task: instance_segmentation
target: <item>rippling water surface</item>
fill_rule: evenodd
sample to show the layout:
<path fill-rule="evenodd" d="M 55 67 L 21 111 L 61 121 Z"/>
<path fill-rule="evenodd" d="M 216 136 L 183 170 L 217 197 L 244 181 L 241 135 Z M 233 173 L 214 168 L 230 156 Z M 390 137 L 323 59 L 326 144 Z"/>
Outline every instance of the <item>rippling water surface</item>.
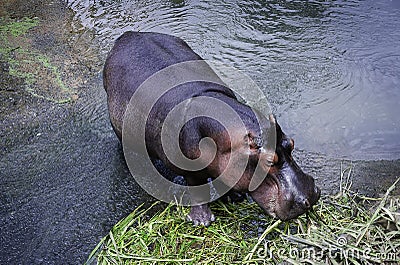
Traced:
<path fill-rule="evenodd" d="M 192 48 L 204 58 L 216 60 L 238 68 L 253 78 L 268 97 L 272 107 L 284 129 L 295 138 L 298 147 L 303 150 L 325 155 L 329 157 L 363 160 L 400 159 L 400 119 L 398 104 L 400 97 L 400 1 L 381 0 L 377 1 L 254 1 L 114 1 L 109 3 L 102 1 L 74 1 L 68 5 L 76 12 L 75 19 L 89 29 L 94 30 L 103 44 L 105 54 L 117 37 L 127 30 L 163 32 L 178 36 L 186 40 Z"/>

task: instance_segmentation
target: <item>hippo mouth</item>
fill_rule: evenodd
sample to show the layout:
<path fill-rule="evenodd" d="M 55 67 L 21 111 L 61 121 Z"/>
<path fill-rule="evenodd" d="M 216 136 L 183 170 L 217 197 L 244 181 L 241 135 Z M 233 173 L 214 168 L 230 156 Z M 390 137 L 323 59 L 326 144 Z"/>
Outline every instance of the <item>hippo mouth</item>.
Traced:
<path fill-rule="evenodd" d="M 272 175 L 268 175 L 267 179 L 267 183 L 270 189 L 270 197 L 272 197 L 268 200 L 267 209 L 263 209 L 267 212 L 267 214 L 274 218 L 279 218 L 280 220 L 279 207 L 280 202 L 282 199 L 283 195 L 281 186 L 279 181 L 277 177 Z"/>
<path fill-rule="evenodd" d="M 282 188 L 278 188 L 277 202 L 274 209 L 274 217 L 278 218 L 283 221 L 287 221 L 296 218 L 305 213 L 309 212 L 319 199 L 320 195 L 320 190 L 315 187 L 316 192 L 311 195 L 306 201 L 308 203 L 298 203 L 293 197 L 294 195 L 287 191 Z"/>
<path fill-rule="evenodd" d="M 283 221 L 287 221 L 296 218 L 301 215 L 309 211 L 318 200 L 321 193 L 317 192 L 310 197 L 309 201 L 307 206 L 301 206 L 294 198 L 295 194 L 291 192 L 279 181 L 278 176 L 270 175 L 268 173 L 267 177 L 262 184 L 263 187 L 260 187 L 260 191 L 257 189 L 249 194 L 252 196 L 252 197 L 263 210 L 270 216 L 274 218 L 277 218 Z M 314 189 L 319 190 L 318 187 Z"/>
<path fill-rule="evenodd" d="M 254 191 L 249 193 L 251 196 L 258 205 L 270 216 L 274 218 L 280 218 L 279 213 L 279 205 L 280 199 L 282 195 L 281 190 L 282 190 L 280 186 L 279 181 L 275 176 L 268 175 L 261 185 L 265 187 L 260 187 Z M 260 192 L 260 190 L 265 190 L 266 187 L 267 192 Z"/>

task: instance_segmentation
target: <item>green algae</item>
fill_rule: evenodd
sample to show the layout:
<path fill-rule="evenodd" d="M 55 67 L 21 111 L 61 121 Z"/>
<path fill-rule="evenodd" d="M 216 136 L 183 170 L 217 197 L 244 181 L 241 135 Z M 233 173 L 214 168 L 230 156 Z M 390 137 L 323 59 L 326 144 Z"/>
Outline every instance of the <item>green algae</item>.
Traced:
<path fill-rule="evenodd" d="M 32 46 L 32 40 L 30 34 L 34 28 L 40 26 L 40 22 L 38 18 L 29 18 L 25 17 L 19 20 L 8 18 L 0 18 L 0 60 L 7 65 L 8 76 L 23 80 L 25 85 L 24 90 L 35 97 L 44 99 L 58 104 L 69 102 L 76 97 L 75 91 L 67 86 L 62 79 L 62 75 L 59 69 L 49 57 L 33 47 Z"/>
<path fill-rule="evenodd" d="M 5 22 L 0 20 L 1 25 L 0 26 L 0 30 L 1 36 L 0 38 L 4 39 L 7 38 L 7 35 L 10 34 L 14 37 L 18 37 L 22 35 L 24 35 L 31 29 L 37 26 L 38 26 L 39 22 L 38 18 L 26 18 L 26 17 L 19 21 L 11 21 L 7 23 L 4 24 L 1 22 Z"/>

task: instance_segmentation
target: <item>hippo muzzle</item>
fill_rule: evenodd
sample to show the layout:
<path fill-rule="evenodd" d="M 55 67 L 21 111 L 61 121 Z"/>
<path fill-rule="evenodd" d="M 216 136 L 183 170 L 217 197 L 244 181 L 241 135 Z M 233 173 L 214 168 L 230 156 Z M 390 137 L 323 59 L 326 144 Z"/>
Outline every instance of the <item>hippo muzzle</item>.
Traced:
<path fill-rule="evenodd" d="M 309 175 L 303 172 L 294 160 L 292 156 L 292 152 L 294 148 L 294 140 L 286 136 L 282 131 L 280 127 L 276 122 L 275 117 L 270 117 L 271 123 L 275 126 L 276 130 L 277 138 L 275 150 L 272 154 L 265 149 L 260 153 L 259 162 L 263 164 L 266 171 L 267 175 L 259 187 L 250 193 L 254 200 L 270 215 L 278 218 L 284 221 L 295 218 L 311 209 L 311 208 L 318 200 L 320 196 L 320 189 L 316 186 L 313 178 Z"/>

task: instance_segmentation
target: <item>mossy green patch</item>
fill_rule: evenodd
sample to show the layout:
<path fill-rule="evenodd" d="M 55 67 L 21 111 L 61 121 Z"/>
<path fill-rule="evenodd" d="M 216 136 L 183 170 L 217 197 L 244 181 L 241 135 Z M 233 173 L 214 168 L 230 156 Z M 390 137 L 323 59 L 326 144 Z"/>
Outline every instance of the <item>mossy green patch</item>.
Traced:
<path fill-rule="evenodd" d="M 1 38 L 7 38 L 7 35 L 11 34 L 14 37 L 18 37 L 27 33 L 31 28 L 36 27 L 39 23 L 39 22 L 38 18 L 29 18 L 25 17 L 18 21 L 16 21 L 12 20 L 8 22 L 4 22 L 7 20 L 1 18 L 0 23 L 0 28 Z"/>
<path fill-rule="evenodd" d="M 63 81 L 58 67 L 54 65 L 49 57 L 32 47 L 32 41 L 27 34 L 34 28 L 38 26 L 40 23 L 38 18 L 24 18 L 17 20 L 3 17 L 0 21 L 0 60 L 8 65 L 8 75 L 24 80 L 26 86 L 25 90 L 34 96 L 58 103 L 63 103 L 71 101 L 75 96 L 76 92 L 67 87 Z"/>

